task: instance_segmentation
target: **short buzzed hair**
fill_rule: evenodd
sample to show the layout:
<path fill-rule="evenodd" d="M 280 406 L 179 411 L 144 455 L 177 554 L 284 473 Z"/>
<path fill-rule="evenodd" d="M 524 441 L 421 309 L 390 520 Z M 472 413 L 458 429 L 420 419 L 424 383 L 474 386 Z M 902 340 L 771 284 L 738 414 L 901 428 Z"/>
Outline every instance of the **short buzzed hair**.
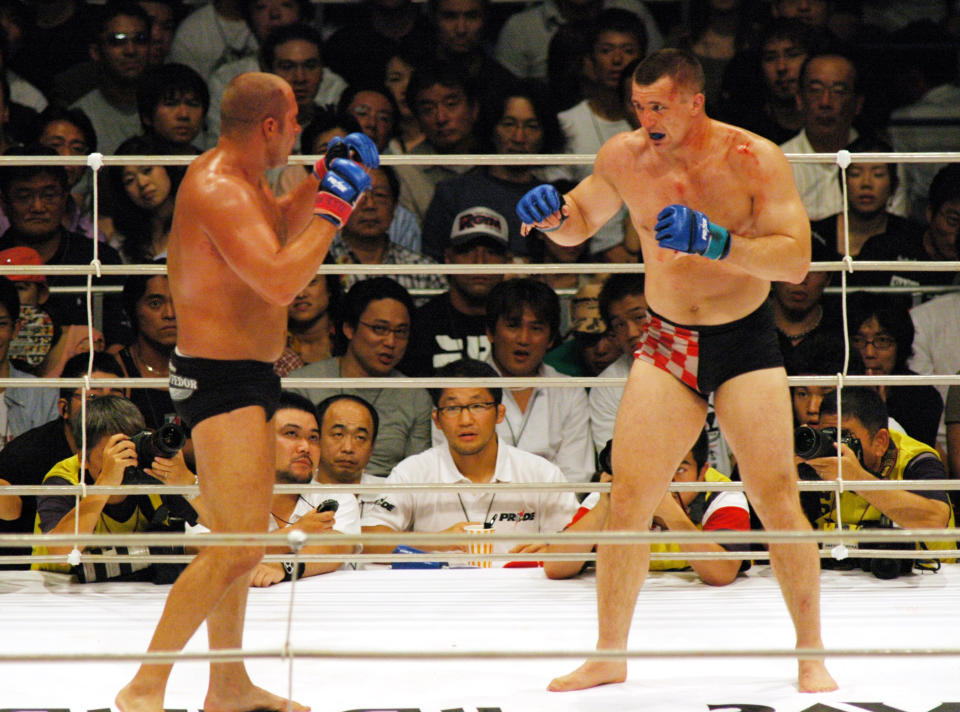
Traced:
<path fill-rule="evenodd" d="M 654 83 L 662 77 L 668 77 L 676 84 L 690 87 L 696 93 L 703 92 L 705 83 L 703 69 L 699 61 L 693 53 L 686 50 L 673 48 L 666 48 L 651 54 L 638 65 L 633 78 L 635 83 L 640 86 L 648 86 Z"/>
<path fill-rule="evenodd" d="M 287 106 L 286 96 L 283 90 L 283 80 L 274 74 L 258 72 L 250 72 L 239 75 L 231 80 L 223 95 L 220 106 L 222 135 L 237 134 L 244 135 L 270 117 L 282 123 Z"/>

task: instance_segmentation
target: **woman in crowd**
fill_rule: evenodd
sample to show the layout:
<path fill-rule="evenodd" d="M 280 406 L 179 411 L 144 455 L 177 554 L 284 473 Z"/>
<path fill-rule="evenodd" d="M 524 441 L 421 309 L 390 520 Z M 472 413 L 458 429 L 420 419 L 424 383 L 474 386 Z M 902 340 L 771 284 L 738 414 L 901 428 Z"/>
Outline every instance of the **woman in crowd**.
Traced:
<path fill-rule="evenodd" d="M 115 202 L 113 210 L 115 232 L 112 240 L 127 263 L 143 263 L 166 257 L 176 193 L 185 172 L 184 166 L 138 165 L 108 167 L 108 178 Z M 143 137 L 132 137 L 121 144 L 117 150 L 117 155 L 156 155 L 161 152 L 154 140 Z"/>

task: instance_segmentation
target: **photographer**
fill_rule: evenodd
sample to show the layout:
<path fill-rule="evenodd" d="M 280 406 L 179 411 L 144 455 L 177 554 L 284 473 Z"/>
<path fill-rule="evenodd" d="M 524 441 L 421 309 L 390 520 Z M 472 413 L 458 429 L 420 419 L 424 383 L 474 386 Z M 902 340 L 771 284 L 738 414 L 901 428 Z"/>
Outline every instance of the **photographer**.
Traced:
<path fill-rule="evenodd" d="M 132 402 L 119 396 L 105 396 L 88 402 L 86 409 L 86 463 L 85 482 L 90 485 L 116 486 L 121 484 L 138 470 L 138 481 L 144 482 L 143 472 L 165 484 L 182 486 L 195 483 L 195 475 L 186 467 L 182 451 L 171 457 L 155 457 L 148 468 L 138 461 L 138 448 L 131 438 L 145 429 L 143 416 Z M 110 495 L 88 494 L 77 503 L 75 495 L 42 495 L 38 497 L 35 533 L 70 534 L 142 532 L 164 527 L 169 521 L 169 507 L 185 508 L 183 498 L 175 496 L 147 495 Z M 56 464 L 45 476 L 42 485 L 75 485 L 79 483 L 80 469 L 79 455 L 75 455 Z M 110 578 L 152 579 L 144 564 L 121 564 L 117 576 L 106 575 Z M 71 552 L 71 546 L 49 547 L 36 546 L 34 555 L 53 554 L 65 555 Z M 71 573 L 70 564 L 34 564 L 32 568 Z M 78 444 L 82 442 L 84 423 L 79 417 L 72 421 L 73 437 Z M 194 508 L 202 506 L 197 498 L 190 503 Z"/>
<path fill-rule="evenodd" d="M 845 387 L 842 392 L 841 454 L 843 462 L 843 477 L 847 488 L 840 496 L 843 526 L 856 529 L 866 527 L 889 526 L 884 520 L 902 528 L 940 528 L 954 526 L 949 497 L 944 490 L 857 490 L 856 481 L 945 479 L 947 475 L 938 454 L 933 448 L 899 432 L 889 430 L 886 406 L 878 393 L 869 387 Z M 838 476 L 838 458 L 832 454 L 804 460 L 798 456 L 798 461 L 805 464 L 822 480 L 836 480 Z M 823 530 L 835 529 L 837 519 L 835 497 L 832 492 L 822 492 L 821 497 L 821 515 L 812 525 Z M 820 428 L 838 428 L 836 398 L 824 398 L 820 410 Z M 927 549 L 953 549 L 953 542 L 926 542 Z M 829 433 L 831 442 L 836 435 Z M 830 451 L 836 447 L 830 442 Z"/>

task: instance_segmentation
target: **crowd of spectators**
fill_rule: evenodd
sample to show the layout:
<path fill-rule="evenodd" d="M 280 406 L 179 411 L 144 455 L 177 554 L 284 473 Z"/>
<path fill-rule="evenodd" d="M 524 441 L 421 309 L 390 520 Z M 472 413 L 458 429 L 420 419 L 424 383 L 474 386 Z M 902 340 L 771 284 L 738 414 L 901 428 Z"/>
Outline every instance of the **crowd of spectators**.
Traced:
<path fill-rule="evenodd" d="M 286 0 L 109 0 L 104 6 L 75 0 L 0 0 L 0 149 L 6 157 L 72 157 L 72 163 L 0 166 L 0 265 L 88 265 L 95 256 L 104 265 L 164 262 L 182 166 L 150 162 L 151 155 L 195 155 L 217 143 L 220 97 L 232 78 L 246 71 L 273 72 L 291 83 L 303 128 L 295 151 L 322 155 L 330 138 L 362 130 L 384 155 L 437 156 L 437 163 L 385 164 L 371 172 L 372 187 L 330 246 L 327 265 L 530 265 L 529 274 L 321 274 L 290 304 L 287 345 L 274 370 L 283 377 L 380 378 L 384 386 L 299 388 L 287 393 L 278 415 L 277 483 L 327 483 L 500 481 L 588 481 L 604 471 L 597 458 L 611 438 L 623 386 L 424 389 L 390 385 L 402 376 L 625 377 L 644 330 L 643 274 L 584 275 L 537 272 L 539 263 L 642 262 L 637 233 L 623 210 L 580 248 L 559 247 L 539 232 L 523 238 L 513 206 L 530 187 L 549 181 L 563 191 L 590 172 L 590 165 L 472 165 L 444 160 L 457 154 L 593 154 L 611 135 L 636 128 L 629 87 L 636 62 L 663 45 L 689 49 L 705 66 L 708 115 L 750 129 L 792 153 L 960 151 L 960 3 L 859 2 L 855 0 L 696 0 L 646 5 L 638 0 L 540 0 L 527 6 L 476 0 L 371 0 L 343 6 Z M 956 164 L 855 163 L 843 170 L 833 163 L 793 163 L 795 180 L 811 221 L 815 263 L 852 259 L 852 274 L 814 270 L 799 284 L 774 283 L 770 298 L 789 375 L 955 374 L 960 370 L 959 271 L 858 271 L 856 261 L 957 261 L 960 248 L 960 171 Z M 168 377 L 177 315 L 163 274 L 95 277 L 94 329 L 87 331 L 86 276 L 19 274 L 0 277 L 0 376 L 26 379 L 86 374 L 86 351 L 97 351 L 93 376 Z M 299 527 L 311 532 L 460 531 L 465 524 L 532 521 L 524 531 L 602 528 L 606 500 L 592 496 L 581 509 L 565 497 L 461 496 L 387 495 L 365 502 L 340 497 L 339 511 L 317 514 L 314 500 L 274 498 L 274 528 Z M 847 465 L 863 478 L 960 477 L 960 387 L 880 385 L 854 397 L 852 430 L 863 446 Z M 78 482 L 78 389 L 6 388 L 0 401 L 0 485 Z M 176 418 L 165 388 L 85 389 L 88 398 L 124 396 L 91 432 L 89 482 L 117 482 L 130 455 L 119 443 L 142 427 L 157 429 Z M 863 521 L 888 520 L 900 526 L 947 526 L 950 496 L 935 490 L 880 498 L 853 490 L 842 504 Z M 678 470 L 677 481 L 736 479 L 736 465 L 711 408 L 701 440 Z M 70 512 L 63 500 L 0 495 L 0 532 L 53 531 Z M 796 425 L 837 425 L 832 387 L 794 387 Z M 144 526 L 161 502 L 120 499 L 85 506 L 101 518 L 95 526 Z M 658 527 L 713 527 L 692 495 L 663 502 Z M 270 174 L 270 189 L 280 196 L 300 184 L 310 167 L 291 164 Z M 95 151 L 138 159 L 92 173 L 77 160 Z M 741 569 L 693 564 L 705 582 L 730 583 Z M 264 563 L 255 578 L 259 586 L 289 579 L 291 571 Z M 841 283 L 864 290 L 848 298 L 849 315 L 836 292 Z M 189 481 L 190 445 L 174 472 Z M 834 515 L 822 508 L 813 520 L 826 528 Z M 580 562 L 549 574 L 573 575 Z M 306 576 L 334 569 L 310 566 Z"/>

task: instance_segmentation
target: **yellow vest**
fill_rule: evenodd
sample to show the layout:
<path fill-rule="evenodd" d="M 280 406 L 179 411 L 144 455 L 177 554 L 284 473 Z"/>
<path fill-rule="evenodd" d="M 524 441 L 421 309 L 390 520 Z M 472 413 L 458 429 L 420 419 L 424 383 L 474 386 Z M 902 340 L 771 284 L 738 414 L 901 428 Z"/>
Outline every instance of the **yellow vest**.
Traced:
<path fill-rule="evenodd" d="M 924 453 L 932 453 L 939 461 L 940 457 L 935 449 L 907 435 L 894 431 L 890 431 L 891 442 L 896 449 L 896 460 L 883 479 L 902 481 L 905 469 L 914 458 Z M 840 494 L 840 502 L 843 526 L 852 529 L 860 529 L 860 522 L 875 522 L 880 520 L 882 513 L 855 492 L 845 491 Z M 827 512 L 816 521 L 817 528 L 823 530 L 832 530 L 836 528 L 836 495 L 831 492 L 821 492 L 821 510 Z M 955 543 L 951 541 L 933 541 L 925 543 L 927 549 L 955 549 Z M 953 528 L 955 524 L 953 510 L 951 505 L 948 527 Z M 948 493 L 948 507 L 950 502 Z"/>
<path fill-rule="evenodd" d="M 94 534 L 119 533 L 129 533 L 147 531 L 154 513 L 162 504 L 161 497 L 157 495 L 139 495 L 139 503 L 129 518 L 124 521 L 117 521 L 102 512 L 94 529 Z M 79 475 L 80 469 L 79 456 L 75 455 L 56 464 L 44 477 L 44 483 L 50 478 L 60 478 L 74 485 L 79 484 Z M 71 573 L 71 566 L 67 564 L 38 563 L 30 565 L 32 570 L 43 570 L 67 573 Z M 34 546 L 32 555 L 47 555 L 50 551 L 44 546 Z M 40 518 L 38 513 L 35 519 L 34 533 L 41 535 Z M 147 496 L 152 507 L 145 511 L 142 503 Z"/>

